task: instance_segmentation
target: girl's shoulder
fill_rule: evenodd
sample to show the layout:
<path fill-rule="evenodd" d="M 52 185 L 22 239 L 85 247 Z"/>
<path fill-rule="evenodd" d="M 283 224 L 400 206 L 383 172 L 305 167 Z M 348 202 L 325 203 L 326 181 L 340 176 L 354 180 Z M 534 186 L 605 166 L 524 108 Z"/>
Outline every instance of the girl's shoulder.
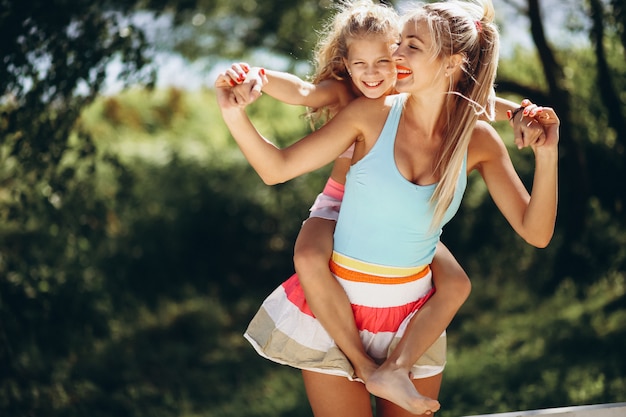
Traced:
<path fill-rule="evenodd" d="M 351 88 L 350 81 L 334 79 L 330 78 L 319 82 L 316 87 L 321 91 L 326 91 L 331 96 L 335 97 L 333 105 L 337 107 L 340 110 L 347 106 L 351 102 L 357 98 Z"/>
<path fill-rule="evenodd" d="M 381 116 L 386 117 L 394 102 L 395 101 L 388 96 L 385 96 L 375 99 L 364 97 L 360 97 L 353 100 L 344 110 L 352 116 L 365 121 L 372 121 Z"/>

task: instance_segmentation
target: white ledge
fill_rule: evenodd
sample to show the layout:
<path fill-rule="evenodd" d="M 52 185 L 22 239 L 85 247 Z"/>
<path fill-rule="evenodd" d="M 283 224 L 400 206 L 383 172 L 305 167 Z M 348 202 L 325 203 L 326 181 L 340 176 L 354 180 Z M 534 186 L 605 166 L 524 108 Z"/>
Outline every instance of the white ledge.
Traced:
<path fill-rule="evenodd" d="M 488 414 L 469 416 L 464 417 L 518 417 L 539 416 L 546 415 L 562 417 L 626 417 L 626 402 L 621 403 L 616 403 L 567 407 L 546 409 L 526 411 L 511 412 L 492 414 Z"/>

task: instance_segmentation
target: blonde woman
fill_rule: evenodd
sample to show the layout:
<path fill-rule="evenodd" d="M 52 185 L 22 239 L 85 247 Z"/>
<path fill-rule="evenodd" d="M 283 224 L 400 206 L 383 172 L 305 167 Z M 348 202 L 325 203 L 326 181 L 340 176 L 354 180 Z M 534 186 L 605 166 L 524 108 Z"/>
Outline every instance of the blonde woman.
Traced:
<path fill-rule="evenodd" d="M 408 14 L 394 58 L 399 69 L 396 89 L 403 94 L 375 99 L 356 99 L 318 131 L 282 151 L 267 141 L 253 128 L 230 88 L 218 88 L 218 99 L 225 122 L 248 160 L 267 184 L 279 183 L 328 164 L 356 141 L 355 151 L 336 228 L 331 269 L 353 306 L 355 322 L 367 354 L 382 365 L 367 379 L 367 387 L 350 379 L 348 359 L 337 349 L 331 337 L 306 308 L 292 278 L 266 299 L 245 335 L 263 356 L 302 369 L 307 391 L 315 416 L 371 416 L 369 391 L 378 397 L 377 414 L 383 416 L 429 414 L 439 409 L 437 399 L 445 357 L 435 343 L 426 355 L 416 354 L 414 341 L 421 337 L 410 321 L 433 292 L 430 264 L 443 226 L 456 212 L 465 187 L 467 172 L 478 170 L 501 211 L 516 231 L 531 244 L 544 247 L 552 237 L 556 210 L 558 119 L 551 109 L 535 109 L 538 121 L 544 126 L 545 135 L 529 144 L 535 153 L 537 165 L 531 196 L 524 188 L 499 137 L 487 123 L 478 120 L 479 112 L 488 111 L 497 64 L 498 33 L 493 22 L 493 6 L 488 0 L 479 4 L 463 2 L 436 3 L 422 6 Z"/>

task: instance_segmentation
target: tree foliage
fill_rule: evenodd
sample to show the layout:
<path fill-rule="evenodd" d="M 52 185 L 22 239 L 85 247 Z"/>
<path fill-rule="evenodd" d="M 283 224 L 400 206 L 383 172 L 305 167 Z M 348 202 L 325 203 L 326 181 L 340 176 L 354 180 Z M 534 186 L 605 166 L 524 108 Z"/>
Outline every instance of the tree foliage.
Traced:
<path fill-rule="evenodd" d="M 154 32 L 137 17 L 145 13 L 172 17 L 171 46 L 191 59 L 208 54 L 234 58 L 257 46 L 298 59 L 308 58 L 318 24 L 333 10 L 328 1 L 285 2 L 180 0 L 109 1 L 99 4 L 82 1 L 0 1 L 0 333 L 0 413 L 4 416 L 161 416 L 310 415 L 298 372 L 260 360 L 240 336 L 263 296 L 291 273 L 291 246 L 308 206 L 324 182 L 324 171 L 274 188 L 264 187 L 228 139 L 209 92 L 187 93 L 172 89 L 152 92 Z M 473 177 L 461 210 L 443 237 L 474 280 L 474 293 L 450 329 L 450 359 L 442 390 L 443 416 L 623 400 L 626 366 L 621 349 L 625 342 L 626 227 L 624 223 L 626 118 L 626 3 L 622 0 L 576 2 L 587 23 L 571 30 L 585 31 L 590 43 L 564 50 L 548 40 L 540 0 L 519 0 L 520 12 L 528 18 L 535 50 L 519 50 L 500 66 L 499 91 L 554 106 L 562 122 L 559 220 L 554 240 L 546 250 L 531 249 L 512 232 L 477 180 Z M 285 143 L 307 132 L 300 110 L 276 105 L 269 98 L 249 110 L 262 130 Z M 125 82 L 149 87 L 106 97 L 100 95 L 112 62 Z M 524 182 L 531 184 L 533 163 L 530 153 L 511 152 Z M 510 132 L 503 128 L 503 138 L 510 142 Z"/>

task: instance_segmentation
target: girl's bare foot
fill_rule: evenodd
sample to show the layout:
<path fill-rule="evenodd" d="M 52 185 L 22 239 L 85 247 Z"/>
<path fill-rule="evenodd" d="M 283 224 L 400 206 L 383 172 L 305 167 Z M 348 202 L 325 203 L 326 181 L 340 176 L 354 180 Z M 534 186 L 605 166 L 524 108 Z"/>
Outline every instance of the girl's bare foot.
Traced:
<path fill-rule="evenodd" d="M 355 373 L 359 379 L 366 383 L 369 379 L 379 367 L 374 361 L 368 361 L 358 366 L 353 365 Z"/>
<path fill-rule="evenodd" d="M 374 395 L 392 402 L 399 406 L 416 415 L 425 414 L 431 414 L 439 410 L 440 404 L 438 401 L 422 395 L 418 392 L 411 380 L 409 372 L 405 369 L 397 367 L 393 367 L 388 364 L 384 364 L 372 373 L 366 381 L 366 387 L 369 392 Z"/>

